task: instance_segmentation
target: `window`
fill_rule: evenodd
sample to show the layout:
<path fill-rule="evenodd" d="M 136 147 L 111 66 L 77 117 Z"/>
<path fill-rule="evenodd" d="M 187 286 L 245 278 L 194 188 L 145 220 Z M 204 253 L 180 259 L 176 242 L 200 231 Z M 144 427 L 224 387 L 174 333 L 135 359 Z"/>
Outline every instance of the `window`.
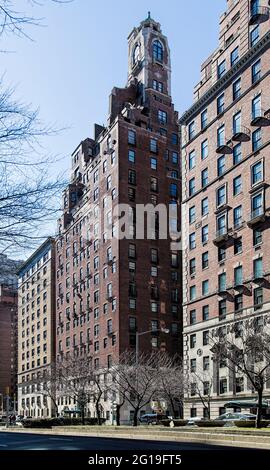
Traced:
<path fill-rule="evenodd" d="M 136 257 L 136 245 L 134 244 L 129 244 L 128 254 L 129 258 L 135 259 Z"/>
<path fill-rule="evenodd" d="M 157 159 L 152 157 L 150 159 L 150 166 L 152 170 L 157 170 Z"/>
<path fill-rule="evenodd" d="M 226 318 L 226 300 L 222 299 L 224 300 L 220 300 L 218 304 L 219 314 L 219 319 L 222 320 Z"/>
<path fill-rule="evenodd" d="M 197 409 L 195 408 L 191 408 L 190 411 L 190 417 L 193 418 L 197 416 Z"/>
<path fill-rule="evenodd" d="M 203 281 L 202 282 L 202 295 L 204 296 L 208 295 L 209 291 L 209 280 L 205 280 Z"/>
<path fill-rule="evenodd" d="M 190 299 L 191 301 L 196 299 L 196 286 L 194 285 L 190 287 Z"/>
<path fill-rule="evenodd" d="M 240 132 L 241 128 L 241 112 L 239 112 L 233 116 L 233 133 L 234 135 Z"/>
<path fill-rule="evenodd" d="M 135 151 L 133 150 L 129 150 L 128 153 L 128 161 L 132 163 L 135 163 Z"/>
<path fill-rule="evenodd" d="M 253 261 L 253 275 L 255 279 L 262 278 L 263 276 L 263 259 L 261 258 L 259 258 Z"/>
<path fill-rule="evenodd" d="M 263 194 L 261 193 L 259 193 L 254 196 L 253 196 L 251 201 L 252 213 L 252 217 L 255 217 L 262 214 L 263 212 Z"/>
<path fill-rule="evenodd" d="M 132 130 L 128 130 L 128 144 L 131 145 L 136 145 L 136 132 Z"/>
<path fill-rule="evenodd" d="M 217 72 L 217 78 L 219 79 L 223 77 L 225 75 L 226 71 L 226 62 L 224 59 L 219 65 L 218 63 Z"/>
<path fill-rule="evenodd" d="M 243 308 L 243 294 L 239 294 L 234 297 L 234 306 L 235 312 L 238 312 L 242 310 Z"/>
<path fill-rule="evenodd" d="M 257 161 L 251 168 L 251 181 L 252 185 L 254 185 L 263 180 L 263 166 L 262 161 Z"/>
<path fill-rule="evenodd" d="M 241 96 L 241 78 L 240 78 L 234 82 L 233 85 L 233 101 L 237 99 Z"/>
<path fill-rule="evenodd" d="M 195 192 L 195 179 L 194 177 L 190 179 L 189 182 L 189 196 L 192 196 Z"/>
<path fill-rule="evenodd" d="M 235 165 L 239 163 L 242 159 L 242 151 L 241 142 L 233 147 L 233 164 Z"/>
<path fill-rule="evenodd" d="M 195 222 L 196 218 L 196 210 L 195 206 L 191 206 L 193 207 L 190 207 L 189 212 L 189 222 L 190 224 Z"/>
<path fill-rule="evenodd" d="M 157 153 L 158 151 L 158 143 L 156 139 L 151 138 L 150 141 L 150 151 L 153 153 Z"/>
<path fill-rule="evenodd" d="M 150 180 L 150 191 L 157 192 L 158 190 L 158 179 L 154 177 L 151 177 Z"/>
<path fill-rule="evenodd" d="M 203 369 L 204 371 L 208 371 L 210 367 L 210 360 L 209 356 L 205 356 L 204 358 L 203 356 Z"/>
<path fill-rule="evenodd" d="M 257 95 L 252 101 L 252 119 L 254 119 L 258 117 L 260 117 L 261 113 L 261 95 Z"/>
<path fill-rule="evenodd" d="M 191 349 L 195 348 L 196 344 L 196 334 L 192 334 L 191 336 L 190 334 L 190 347 Z"/>
<path fill-rule="evenodd" d="M 259 25 L 257 25 L 250 33 L 250 46 L 252 47 L 258 42 L 260 37 L 259 30 Z"/>
<path fill-rule="evenodd" d="M 190 313 L 190 324 L 192 325 L 196 323 L 196 310 L 191 310 Z"/>
<path fill-rule="evenodd" d="M 236 393 L 240 393 L 244 391 L 244 378 L 242 377 L 236 377 Z"/>
<path fill-rule="evenodd" d="M 220 385 L 219 390 L 221 395 L 222 394 L 227 393 L 227 380 L 225 377 L 224 379 L 220 379 Z"/>
<path fill-rule="evenodd" d="M 237 228 L 241 226 L 242 224 L 242 207 L 241 205 L 235 208 L 234 207 L 233 213 L 233 217 L 234 227 Z"/>
<path fill-rule="evenodd" d="M 240 175 L 236 177 L 235 177 L 233 181 L 233 195 L 235 196 L 239 194 L 242 190 L 242 182 L 241 175 Z"/>
<path fill-rule="evenodd" d="M 173 133 L 172 136 L 171 141 L 173 145 L 178 145 L 178 135 L 175 133 Z"/>
<path fill-rule="evenodd" d="M 189 153 L 189 170 L 193 169 L 195 166 L 196 160 L 196 156 L 195 151 L 193 151 Z"/>
<path fill-rule="evenodd" d="M 254 64 L 252 66 L 252 84 L 253 84 L 260 80 L 261 76 L 261 60 L 259 60 Z"/>
<path fill-rule="evenodd" d="M 135 188 L 133 188 L 129 187 L 128 190 L 128 197 L 129 201 L 135 201 L 136 193 L 136 192 Z"/>
<path fill-rule="evenodd" d="M 218 288 L 219 292 L 223 292 L 226 291 L 226 273 L 222 273 L 218 275 Z"/>
<path fill-rule="evenodd" d="M 226 189 L 225 185 L 224 185 L 219 188 L 218 187 L 217 194 L 217 199 L 216 204 L 217 202 L 217 207 L 219 207 L 225 204 L 226 204 Z"/>
<path fill-rule="evenodd" d="M 222 176 L 225 172 L 226 168 L 226 160 L 224 155 L 223 155 L 217 159 L 217 173 L 218 177 Z"/>
<path fill-rule="evenodd" d="M 190 250 L 195 249 L 196 247 L 196 238 L 195 231 L 193 234 L 192 232 L 189 236 L 189 244 Z"/>
<path fill-rule="evenodd" d="M 196 372 L 196 359 L 191 359 L 190 362 L 190 372 L 192 373 Z"/>
<path fill-rule="evenodd" d="M 128 175 L 128 183 L 131 184 L 136 185 L 136 172 L 133 170 L 129 170 Z"/>
<path fill-rule="evenodd" d="M 261 287 L 257 287 L 259 288 L 254 289 L 254 302 L 255 310 L 257 310 L 262 307 L 263 301 L 263 288 Z"/>
<path fill-rule="evenodd" d="M 209 318 L 209 305 L 205 305 L 204 307 L 203 305 L 202 312 L 202 317 L 203 321 L 207 321 Z"/>
<path fill-rule="evenodd" d="M 238 62 L 239 58 L 239 47 L 236 47 L 231 53 L 230 57 L 231 61 L 231 67 L 232 67 Z"/>
<path fill-rule="evenodd" d="M 203 199 L 201 203 L 201 214 L 202 216 L 206 216 L 209 212 L 209 204 L 208 197 L 207 197 Z"/>
<path fill-rule="evenodd" d="M 256 246 L 262 243 L 262 230 L 260 229 L 254 229 L 253 234 L 253 245 Z"/>
<path fill-rule="evenodd" d="M 174 164 L 178 164 L 179 160 L 179 156 L 177 152 L 173 151 L 172 154 L 172 163 Z"/>
<path fill-rule="evenodd" d="M 171 183 L 170 186 L 170 196 L 173 198 L 177 198 L 178 194 L 178 192 L 177 185 L 175 183 Z"/>
<path fill-rule="evenodd" d="M 194 258 L 190 259 L 189 263 L 189 267 L 190 275 L 191 275 L 195 274 L 196 270 L 196 260 L 197 259 Z"/>
<path fill-rule="evenodd" d="M 204 252 L 202 255 L 202 269 L 205 269 L 209 267 L 209 254 L 208 252 Z"/>
<path fill-rule="evenodd" d="M 209 236 L 209 230 L 208 225 L 206 225 L 202 227 L 201 238 L 202 238 L 202 242 L 203 244 L 207 243 Z"/>
<path fill-rule="evenodd" d="M 217 232 L 222 235 L 226 233 L 227 231 L 227 216 L 225 213 L 217 218 Z"/>
<path fill-rule="evenodd" d="M 234 254 L 236 255 L 240 253 L 242 253 L 242 237 L 240 237 L 234 240 Z"/>
<path fill-rule="evenodd" d="M 163 124 L 167 124 L 167 112 L 166 112 L 162 110 L 158 110 L 158 119 L 160 123 L 160 124 L 165 125 Z"/>
<path fill-rule="evenodd" d="M 220 147 L 224 145 L 225 143 L 225 127 L 224 125 L 219 128 L 218 127 L 217 134 L 217 146 Z"/>
<path fill-rule="evenodd" d="M 234 285 L 237 286 L 242 286 L 243 282 L 243 267 L 241 266 L 237 266 L 239 267 L 234 268 Z"/>
<path fill-rule="evenodd" d="M 209 331 L 207 330 L 208 331 L 203 331 L 203 345 L 205 346 L 209 344 Z"/>
<path fill-rule="evenodd" d="M 203 130 L 207 127 L 208 121 L 208 116 L 207 109 L 205 110 L 201 113 L 201 129 Z"/>
<path fill-rule="evenodd" d="M 189 140 L 193 139 L 195 135 L 195 121 L 193 121 L 189 124 L 188 128 L 188 132 Z"/>
<path fill-rule="evenodd" d="M 218 115 L 224 112 L 225 108 L 225 97 L 224 93 L 218 97 L 217 100 L 217 113 Z"/>
<path fill-rule="evenodd" d="M 208 168 L 204 169 L 201 173 L 201 183 L 203 189 L 206 185 L 207 187 L 208 181 L 209 183 L 208 176 Z"/>
<path fill-rule="evenodd" d="M 163 62 L 163 48 L 162 44 L 159 40 L 155 40 L 153 44 L 153 59 L 159 62 Z"/>
<path fill-rule="evenodd" d="M 206 140 L 202 142 L 201 147 L 201 159 L 203 160 L 207 158 L 208 156 L 208 141 L 206 138 Z"/>
<path fill-rule="evenodd" d="M 162 82 L 155 80 L 153 80 L 153 89 L 161 93 L 165 92 L 164 91 L 164 87 Z"/>
<path fill-rule="evenodd" d="M 158 250 L 156 249 L 151 249 L 151 263 L 158 264 L 159 259 L 158 258 Z"/>

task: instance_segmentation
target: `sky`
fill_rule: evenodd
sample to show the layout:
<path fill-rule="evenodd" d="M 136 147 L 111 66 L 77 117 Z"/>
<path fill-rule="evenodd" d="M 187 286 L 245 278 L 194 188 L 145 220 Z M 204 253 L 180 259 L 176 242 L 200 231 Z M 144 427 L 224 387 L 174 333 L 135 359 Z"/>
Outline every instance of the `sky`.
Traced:
<path fill-rule="evenodd" d="M 38 0 L 44 5 L 32 7 L 27 0 L 15 0 L 16 10 L 22 10 L 27 6 L 27 14 L 43 18 L 41 26 L 26 29 L 32 40 L 9 35 L 1 44 L 1 48 L 12 52 L 0 54 L 0 76 L 4 75 L 5 84 L 16 87 L 15 96 L 22 102 L 32 104 L 33 108 L 39 107 L 43 122 L 63 131 L 47 138 L 44 144 L 47 154 L 58 155 L 61 159 L 51 171 L 58 173 L 63 171 L 68 177 L 70 168 L 70 155 L 80 142 L 87 137 L 92 137 L 94 122 L 105 124 L 108 116 L 108 99 L 113 86 L 125 87 L 127 79 L 127 37 L 133 28 L 146 18 L 149 10 L 154 19 L 161 23 L 163 33 L 168 37 L 171 52 L 172 66 L 172 95 L 176 110 L 182 113 L 193 103 L 193 87 L 200 81 L 200 65 L 218 45 L 219 17 L 226 9 L 226 0 L 147 0 L 128 1 L 124 0 L 74 0 L 69 3 L 60 5 L 50 0 Z"/>

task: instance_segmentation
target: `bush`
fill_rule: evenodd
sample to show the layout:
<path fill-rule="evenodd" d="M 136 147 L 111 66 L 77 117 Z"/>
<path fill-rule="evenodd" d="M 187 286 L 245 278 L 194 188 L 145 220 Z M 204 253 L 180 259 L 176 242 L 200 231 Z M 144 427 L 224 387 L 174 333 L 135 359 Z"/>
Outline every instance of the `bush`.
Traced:
<path fill-rule="evenodd" d="M 53 426 L 78 426 L 83 424 L 81 418 L 56 417 L 58 418 L 29 419 L 22 419 L 22 423 L 25 428 L 50 428 Z M 97 425 L 98 423 L 97 418 L 85 418 L 85 425 Z M 102 424 L 105 422 L 105 418 L 101 418 Z"/>
<path fill-rule="evenodd" d="M 255 428 L 255 420 L 250 420 L 244 421 L 244 420 L 242 421 L 235 421 L 234 423 L 237 427 L 242 428 Z M 261 423 L 261 427 L 264 428 L 268 427 L 270 424 L 270 420 L 262 420 Z"/>
<path fill-rule="evenodd" d="M 186 426 L 188 422 L 188 420 L 178 419 L 173 419 L 174 426 L 177 427 Z"/>
<path fill-rule="evenodd" d="M 202 421 L 197 421 L 196 424 L 197 426 L 202 427 L 223 427 L 225 425 L 225 421 L 219 420 L 204 420 Z"/>
<path fill-rule="evenodd" d="M 163 419 L 165 420 L 161 420 L 160 423 L 162 425 L 166 427 L 170 427 L 171 420 L 169 419 Z"/>

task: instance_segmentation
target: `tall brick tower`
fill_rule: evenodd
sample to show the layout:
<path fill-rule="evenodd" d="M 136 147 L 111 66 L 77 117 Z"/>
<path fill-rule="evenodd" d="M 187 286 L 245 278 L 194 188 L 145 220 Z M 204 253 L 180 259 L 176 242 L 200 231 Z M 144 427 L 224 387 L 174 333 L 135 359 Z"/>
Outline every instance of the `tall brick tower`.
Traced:
<path fill-rule="evenodd" d="M 59 223 L 59 232 L 56 247 L 56 320 L 57 356 L 60 360 L 63 354 L 91 355 L 97 369 L 110 365 L 126 349 L 135 348 L 136 332 L 149 332 L 140 337 L 140 351 L 163 349 L 173 354 L 181 352 L 181 289 L 179 252 L 172 251 L 170 238 L 160 239 L 157 235 L 160 219 L 157 212 L 154 235 L 151 239 L 137 237 L 135 228 L 137 205 L 151 203 L 154 207 L 162 203 L 168 208 L 171 203 L 180 209 L 180 174 L 178 124 L 170 94 L 171 84 L 170 53 L 166 37 L 162 33 L 160 25 L 149 16 L 129 34 L 128 82 L 125 88 L 114 88 L 110 97 L 110 108 L 107 128 L 96 124 L 94 136 L 81 142 L 72 155 L 72 171 L 71 180 L 63 195 L 63 215 Z M 117 219 L 113 215 L 116 204 L 127 204 L 134 223 L 128 237 L 120 240 L 115 236 Z M 104 400 L 103 414 L 109 421 L 111 414 L 110 405 Z M 59 405 L 71 407 L 76 406 L 69 398 Z M 129 419 L 129 409 L 124 419 Z M 169 329 L 166 335 L 161 329 Z"/>

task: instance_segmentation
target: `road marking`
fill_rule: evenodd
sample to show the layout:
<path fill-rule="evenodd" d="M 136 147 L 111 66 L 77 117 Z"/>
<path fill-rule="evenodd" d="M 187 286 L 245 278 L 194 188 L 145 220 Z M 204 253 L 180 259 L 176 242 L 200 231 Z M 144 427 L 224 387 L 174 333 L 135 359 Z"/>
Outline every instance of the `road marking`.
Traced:
<path fill-rule="evenodd" d="M 68 439 L 55 437 L 50 437 L 49 440 L 56 440 L 68 442 L 72 442 L 72 439 Z"/>
<path fill-rule="evenodd" d="M 1 444 L 0 443 L 0 447 L 7 447 L 7 445 Z"/>

